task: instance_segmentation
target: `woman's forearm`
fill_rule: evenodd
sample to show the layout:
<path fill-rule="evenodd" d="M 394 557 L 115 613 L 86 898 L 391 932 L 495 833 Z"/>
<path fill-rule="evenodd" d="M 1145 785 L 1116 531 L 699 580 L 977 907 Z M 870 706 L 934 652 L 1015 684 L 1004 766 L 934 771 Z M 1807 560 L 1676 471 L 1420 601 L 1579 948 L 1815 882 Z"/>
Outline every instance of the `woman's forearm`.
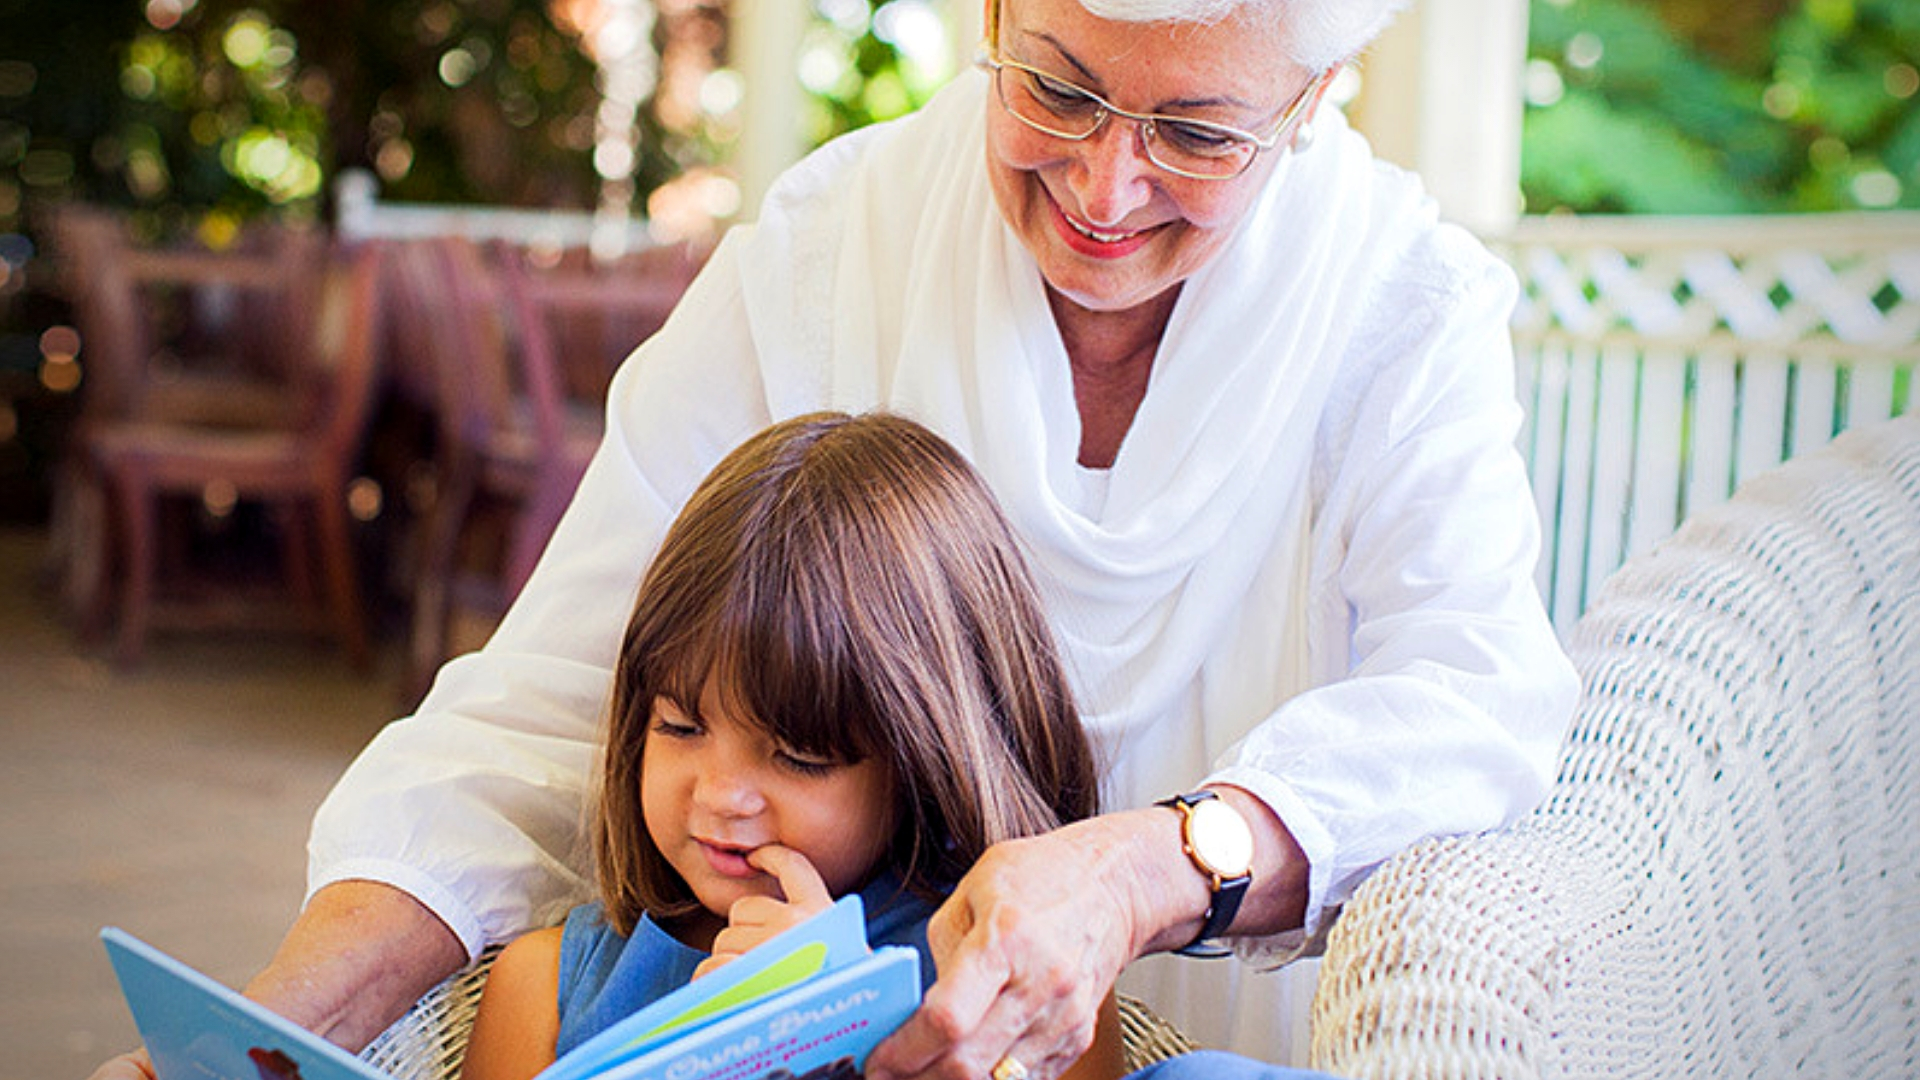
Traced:
<path fill-rule="evenodd" d="M 1155 807 L 1110 815 L 1104 822 L 1125 827 L 1133 841 L 1118 848 L 1130 856 L 1105 865 L 1129 868 L 1137 953 L 1143 954 L 1182 948 L 1197 936 L 1211 901 L 1210 884 L 1182 849 L 1181 816 L 1170 809 Z M 1230 929 L 1234 935 L 1266 936 L 1301 927 L 1307 901 L 1308 867 L 1304 854 L 1284 824 L 1265 803 L 1239 788 L 1222 785 L 1210 788 L 1245 818 L 1255 840 L 1252 879 Z"/>
<path fill-rule="evenodd" d="M 343 881 L 325 887 L 314 895 L 286 935 L 268 966 L 246 986 L 246 995 L 355 1053 L 374 1039 L 423 994 L 467 962 L 466 952 L 455 934 L 428 909 L 408 894 L 387 885 L 366 881 Z"/>

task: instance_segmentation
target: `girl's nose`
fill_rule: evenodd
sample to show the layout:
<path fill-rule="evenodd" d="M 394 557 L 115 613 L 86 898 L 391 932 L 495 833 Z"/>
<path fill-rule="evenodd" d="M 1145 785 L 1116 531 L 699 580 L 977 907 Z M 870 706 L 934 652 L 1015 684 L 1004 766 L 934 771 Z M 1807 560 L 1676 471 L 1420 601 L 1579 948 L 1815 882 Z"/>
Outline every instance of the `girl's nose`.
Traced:
<path fill-rule="evenodd" d="M 1092 226 L 1105 227 L 1118 226 L 1131 212 L 1150 201 L 1152 194 L 1152 174 L 1157 168 L 1145 153 L 1144 132 L 1138 122 L 1110 114 L 1098 131 L 1075 145 L 1076 165 L 1069 173 L 1069 181 L 1081 213 Z"/>
<path fill-rule="evenodd" d="M 758 785 L 747 776 L 734 768 L 711 768 L 701 772 L 692 797 L 700 808 L 717 816 L 731 818 L 745 818 L 755 816 L 764 810 L 766 804 Z"/>

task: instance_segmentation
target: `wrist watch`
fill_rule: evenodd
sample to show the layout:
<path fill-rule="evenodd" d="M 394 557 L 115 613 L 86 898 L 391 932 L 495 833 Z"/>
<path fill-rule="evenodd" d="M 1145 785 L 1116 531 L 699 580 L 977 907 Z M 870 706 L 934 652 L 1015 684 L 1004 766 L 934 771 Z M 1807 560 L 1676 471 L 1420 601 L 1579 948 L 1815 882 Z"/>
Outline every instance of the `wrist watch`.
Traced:
<path fill-rule="evenodd" d="M 1193 941 L 1174 952 L 1184 956 L 1213 957 L 1227 956 L 1231 951 L 1211 941 L 1224 933 L 1231 924 L 1250 883 L 1254 842 L 1251 830 L 1239 813 L 1214 792 L 1204 789 L 1159 800 L 1155 805 L 1171 807 L 1182 815 L 1182 842 L 1184 852 L 1211 885 L 1211 899 L 1200 930 Z"/>

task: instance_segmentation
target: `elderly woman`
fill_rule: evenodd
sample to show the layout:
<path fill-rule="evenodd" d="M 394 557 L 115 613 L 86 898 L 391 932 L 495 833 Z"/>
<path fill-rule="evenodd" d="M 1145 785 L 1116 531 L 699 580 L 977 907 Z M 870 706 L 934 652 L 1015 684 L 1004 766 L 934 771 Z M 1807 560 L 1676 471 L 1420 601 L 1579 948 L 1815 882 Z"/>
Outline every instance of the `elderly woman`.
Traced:
<path fill-rule="evenodd" d="M 1152 952 L 1207 952 L 1217 938 L 1240 960 L 1155 958 L 1121 983 L 1204 1041 L 1275 1061 L 1304 1056 L 1279 1014 L 1285 980 L 1257 973 L 1309 951 L 1370 867 L 1422 837 L 1497 827 L 1530 809 L 1546 788 L 1575 687 L 1531 584 L 1539 532 L 1519 458 L 1506 322 L 1515 287 L 1501 264 L 1437 215 L 1413 178 L 1379 164 L 1322 99 L 1334 72 L 1380 29 L 1397 0 L 988 0 L 986 59 L 914 116 L 838 139 L 787 173 L 754 224 L 728 236 L 664 329 L 629 359 L 612 388 L 607 437 L 532 581 L 485 650 L 449 663 L 416 715 L 385 730 L 343 779 L 314 824 L 311 902 L 251 993 L 349 1046 L 366 1042 L 417 994 L 485 946 L 555 920 L 584 890 L 580 806 L 625 610 L 667 522 L 722 453 L 771 420 L 818 408 L 898 410 L 927 423 L 970 455 L 1024 535 L 1106 770 L 1102 817 L 992 851 L 959 884 L 930 929 L 940 975 L 918 1014 L 875 1055 L 870 1076 L 1056 1076 L 1091 1041 L 1098 1004 L 1126 967 Z"/>

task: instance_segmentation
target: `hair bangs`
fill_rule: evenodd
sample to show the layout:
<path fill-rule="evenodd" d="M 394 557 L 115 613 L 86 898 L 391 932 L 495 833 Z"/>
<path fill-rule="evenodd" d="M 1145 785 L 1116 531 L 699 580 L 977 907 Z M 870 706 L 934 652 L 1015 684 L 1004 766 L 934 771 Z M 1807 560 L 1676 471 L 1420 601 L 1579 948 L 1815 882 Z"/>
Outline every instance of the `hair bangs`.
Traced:
<path fill-rule="evenodd" d="M 702 690 L 709 681 L 729 710 L 762 728 L 784 745 L 806 755 L 850 762 L 866 759 L 883 746 L 882 721 L 861 671 L 860 647 L 854 641 L 845 584 L 826 571 L 833 561 L 826 533 L 802 521 L 784 521 L 759 533 L 741 558 L 703 644 L 712 665 L 703 673 Z"/>

